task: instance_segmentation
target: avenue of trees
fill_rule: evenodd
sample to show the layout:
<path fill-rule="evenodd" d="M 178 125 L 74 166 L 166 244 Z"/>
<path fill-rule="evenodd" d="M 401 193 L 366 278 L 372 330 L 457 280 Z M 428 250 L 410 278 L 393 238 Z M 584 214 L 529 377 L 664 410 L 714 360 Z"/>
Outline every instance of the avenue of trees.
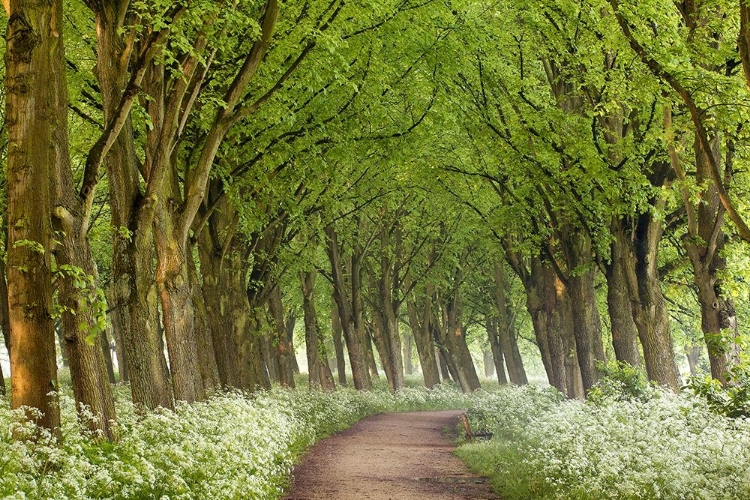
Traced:
<path fill-rule="evenodd" d="M 381 376 L 394 392 L 404 387 L 404 376 L 418 365 L 428 388 L 450 379 L 468 393 L 480 387 L 469 340 L 481 330 L 487 358 L 500 383 L 527 384 L 523 341 L 537 349 L 550 384 L 569 397 L 583 398 L 601 377 L 603 363 L 617 361 L 644 371 L 652 382 L 677 392 L 685 382 L 678 369 L 686 355 L 694 373 L 703 359 L 715 384 L 730 385 L 743 378 L 743 361 L 750 209 L 746 204 L 750 106 L 750 7 L 743 1 L 573 0 L 379 0 L 373 3 L 338 0 L 70 0 L 6 0 L 1 154 L 4 162 L 0 326 L 10 358 L 9 376 L 13 408 L 28 406 L 28 418 L 45 428 L 58 429 L 57 344 L 69 366 L 76 403 L 96 415 L 85 424 L 114 440 L 112 382 L 129 382 L 133 402 L 144 409 L 173 408 L 175 401 L 196 402 L 221 389 L 253 390 L 296 383 L 295 327 L 303 328 L 310 386 L 329 390 L 346 383 L 365 391 Z M 109 344 L 115 345 L 118 373 L 113 368 Z"/>

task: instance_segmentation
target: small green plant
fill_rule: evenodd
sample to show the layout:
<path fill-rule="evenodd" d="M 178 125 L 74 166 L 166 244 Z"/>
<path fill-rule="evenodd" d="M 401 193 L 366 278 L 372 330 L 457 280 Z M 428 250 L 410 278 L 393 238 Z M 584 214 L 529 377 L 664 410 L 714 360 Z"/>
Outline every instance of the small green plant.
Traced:
<path fill-rule="evenodd" d="M 725 387 L 717 380 L 708 375 L 690 377 L 687 387 L 698 396 L 704 397 L 710 408 L 716 412 L 732 418 L 750 417 L 750 368 L 742 364 L 729 369 L 729 381 Z"/>
<path fill-rule="evenodd" d="M 601 363 L 598 367 L 602 377 L 599 381 L 588 393 L 588 401 L 595 404 L 601 404 L 614 401 L 648 400 L 656 394 L 653 388 L 648 381 L 643 370 L 622 362 L 613 362 L 609 363 Z"/>

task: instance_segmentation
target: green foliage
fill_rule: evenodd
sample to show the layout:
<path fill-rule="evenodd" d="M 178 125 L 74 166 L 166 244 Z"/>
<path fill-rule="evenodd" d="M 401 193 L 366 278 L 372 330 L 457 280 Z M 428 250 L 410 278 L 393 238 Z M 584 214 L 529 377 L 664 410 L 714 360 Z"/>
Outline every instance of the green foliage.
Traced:
<path fill-rule="evenodd" d="M 620 401 L 646 401 L 658 393 L 649 383 L 643 370 L 626 363 L 619 362 L 601 363 L 599 369 L 602 375 L 601 380 L 588 392 L 588 401 L 594 404 L 605 404 Z"/>
<path fill-rule="evenodd" d="M 750 417 L 750 369 L 744 365 L 739 365 L 730 370 L 730 378 L 727 386 L 722 386 L 720 382 L 707 375 L 690 377 L 688 381 L 688 387 L 693 393 L 706 399 L 708 405 L 714 411 L 732 418 L 745 417 Z"/>

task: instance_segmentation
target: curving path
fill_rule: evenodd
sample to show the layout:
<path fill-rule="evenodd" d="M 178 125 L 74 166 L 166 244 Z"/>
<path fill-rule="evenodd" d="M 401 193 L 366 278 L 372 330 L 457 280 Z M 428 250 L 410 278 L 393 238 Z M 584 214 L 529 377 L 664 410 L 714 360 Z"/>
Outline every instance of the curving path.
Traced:
<path fill-rule="evenodd" d="M 328 438 L 315 445 L 295 469 L 292 488 L 285 500 L 454 500 L 463 499 L 484 500 L 495 499 L 484 479 L 469 472 L 465 465 L 451 453 L 455 448 L 452 441 L 461 411 L 441 411 L 382 414 L 366 418 L 345 431 Z"/>

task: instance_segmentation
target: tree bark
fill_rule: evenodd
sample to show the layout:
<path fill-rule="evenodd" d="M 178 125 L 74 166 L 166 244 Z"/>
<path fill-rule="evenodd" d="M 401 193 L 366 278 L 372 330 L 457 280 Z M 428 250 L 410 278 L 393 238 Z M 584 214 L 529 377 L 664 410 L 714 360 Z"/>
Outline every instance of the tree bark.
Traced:
<path fill-rule="evenodd" d="M 13 409 L 23 406 L 39 409 L 40 415 L 27 411 L 26 417 L 40 426 L 51 430 L 59 436 L 60 416 L 57 394 L 49 394 L 58 390 L 54 325 L 51 317 L 52 297 L 50 257 L 51 253 L 52 169 L 56 161 L 56 119 L 59 115 L 54 89 L 49 84 L 50 70 L 64 71 L 58 64 L 58 54 L 62 49 L 62 4 L 60 0 L 42 3 L 28 0 L 15 0 L 5 3 L 8 18 L 5 80 L 8 141 L 7 177 L 8 261 L 8 292 L 10 325 L 11 399 Z"/>
<path fill-rule="evenodd" d="M 219 376 L 217 361 L 213 340 L 208 325 L 208 318 L 201 286 L 198 279 L 198 273 L 194 259 L 190 258 L 188 261 L 188 269 L 195 310 L 194 315 L 195 327 L 196 345 L 198 356 L 198 361 L 202 385 L 206 393 L 215 392 L 221 388 L 221 382 Z"/>
<path fill-rule="evenodd" d="M 494 275 L 495 281 L 495 301 L 499 319 L 498 326 L 498 339 L 508 372 L 509 381 L 516 385 L 526 385 L 528 381 L 523 364 L 517 342 L 517 333 L 514 326 L 514 318 L 515 314 L 508 306 L 508 298 L 506 294 L 505 269 L 504 263 L 499 263 L 495 265 Z"/>
<path fill-rule="evenodd" d="M 148 409 L 159 407 L 173 408 L 172 394 L 168 379 L 167 365 L 157 334 L 158 313 L 157 308 L 158 297 L 153 266 L 154 252 L 152 225 L 148 215 L 155 200 L 144 198 L 140 190 L 139 161 L 136 154 L 131 121 L 128 117 L 104 161 L 109 189 L 112 224 L 114 228 L 113 249 L 113 306 L 118 308 L 121 344 L 124 352 L 124 364 L 119 367 L 126 372 L 130 384 L 133 402 Z M 126 6 L 116 2 L 97 2 L 95 11 L 97 31 L 97 55 L 96 74 L 101 92 L 105 122 L 109 123 L 117 117 L 129 79 L 127 47 L 121 31 L 125 17 L 122 11 Z"/>
<path fill-rule="evenodd" d="M 573 318 L 574 333 L 578 363 L 580 368 L 584 391 L 588 391 L 595 385 L 599 378 L 597 363 L 605 361 L 602 339 L 601 321 L 598 311 L 594 283 L 596 269 L 593 264 L 593 257 L 590 237 L 580 231 L 565 227 L 562 232 L 564 248 L 569 271 L 567 288 L 570 295 Z"/>
<path fill-rule="evenodd" d="M 488 372 L 487 360 L 485 355 L 485 372 L 487 377 L 492 377 L 496 372 L 499 385 L 508 385 L 508 380 L 505 371 L 504 355 L 499 338 L 498 321 L 496 318 L 487 315 L 485 319 L 485 326 L 488 336 L 490 350 L 484 352 L 492 357 L 493 363 L 491 372 Z"/>
<path fill-rule="evenodd" d="M 350 307 L 350 303 L 356 303 L 353 299 L 349 302 L 348 289 L 344 276 L 343 267 L 337 236 L 333 227 L 328 225 L 325 230 L 327 237 L 327 251 L 332 271 L 334 298 L 337 305 L 351 366 L 353 383 L 357 390 L 368 390 L 372 387 L 365 354 L 364 331 L 358 331 L 357 324 L 364 328 L 363 321 L 361 317 L 356 320 Z M 354 296 L 354 290 L 351 295 Z"/>
<path fill-rule="evenodd" d="M 615 219 L 611 226 L 614 239 L 610 246 L 610 261 L 606 266 L 607 296 L 607 303 L 611 326 L 612 340 L 614 350 L 617 361 L 636 367 L 642 366 L 638 343 L 638 330 L 633 317 L 628 289 L 626 273 L 627 265 L 626 261 L 629 251 L 622 219 Z"/>
<path fill-rule="evenodd" d="M 338 383 L 343 386 L 347 385 L 345 356 L 344 351 L 344 345 L 342 337 L 342 324 L 339 316 L 339 312 L 335 303 L 331 306 L 331 314 L 332 332 L 336 361 Z"/>
<path fill-rule="evenodd" d="M 301 279 L 305 328 L 306 351 L 308 364 L 309 382 L 310 388 L 319 387 L 325 390 L 335 390 L 334 380 L 328 364 L 323 335 L 319 327 L 314 299 L 316 271 L 309 271 L 301 274 Z"/>
<path fill-rule="evenodd" d="M 649 379 L 676 392 L 680 389 L 679 375 L 675 362 L 667 308 L 661 289 L 661 283 L 658 271 L 658 246 L 663 230 L 661 220 L 657 220 L 649 213 L 638 215 L 631 235 L 632 247 L 628 252 L 630 256 L 626 270 L 627 280 L 634 320 L 637 328 L 640 342 L 643 349 L 644 361 Z"/>
<path fill-rule="evenodd" d="M 561 392 L 571 397 L 576 397 L 569 390 L 566 361 L 569 356 L 564 341 L 566 328 L 573 328 L 568 320 L 571 316 L 569 297 L 566 288 L 550 265 L 542 262 L 539 257 L 533 257 L 531 261 L 530 270 L 520 267 L 517 262 L 513 266 L 525 287 L 526 293 L 526 306 L 531 317 L 536 339 L 550 384 Z"/>
<path fill-rule="evenodd" d="M 158 285 L 162 314 L 162 323 L 166 340 L 175 399 L 189 403 L 205 399 L 205 394 L 198 364 L 198 350 L 196 345 L 193 294 L 188 273 L 187 259 L 193 257 L 187 254 L 186 242 L 175 239 L 173 230 L 170 226 L 175 216 L 169 206 L 175 200 L 168 200 L 162 206 L 157 223 L 160 228 L 155 234 L 157 253 L 157 269 L 156 280 Z"/>
<path fill-rule="evenodd" d="M 406 335 L 404 344 L 403 345 L 403 356 L 405 368 L 405 373 L 408 375 L 412 375 L 414 372 L 414 368 L 412 358 L 412 353 L 413 335 Z"/>
<path fill-rule="evenodd" d="M 435 352 L 435 346 L 433 342 L 431 330 L 432 306 L 432 287 L 428 284 L 425 291 L 423 304 L 418 305 L 415 298 L 407 300 L 407 311 L 411 328 L 414 338 L 425 385 L 428 389 L 440 384 L 440 374 Z"/>
<path fill-rule="evenodd" d="M 442 305 L 443 319 L 442 336 L 447 348 L 449 359 L 455 370 L 456 378 L 464 392 L 469 393 L 481 387 L 479 381 L 474 364 L 466 343 L 465 334 L 461 321 L 462 317 L 458 290 L 454 290 L 453 295 Z"/>
<path fill-rule="evenodd" d="M 271 329 L 273 333 L 272 339 L 272 345 L 274 349 L 274 353 L 279 365 L 279 381 L 282 386 L 292 388 L 295 386 L 293 365 L 291 359 L 294 355 L 291 344 L 288 340 L 285 321 L 280 287 L 276 284 L 271 284 L 273 288 L 269 297 L 269 310 L 273 324 Z"/>

